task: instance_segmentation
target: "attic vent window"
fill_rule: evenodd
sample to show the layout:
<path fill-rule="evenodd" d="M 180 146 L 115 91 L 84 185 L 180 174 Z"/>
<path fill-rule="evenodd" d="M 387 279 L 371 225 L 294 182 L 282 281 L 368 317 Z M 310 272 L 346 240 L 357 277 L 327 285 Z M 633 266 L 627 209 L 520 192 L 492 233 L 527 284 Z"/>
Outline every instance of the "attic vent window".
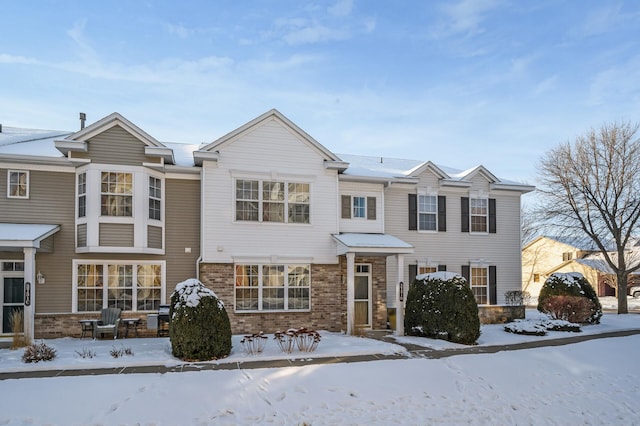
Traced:
<path fill-rule="evenodd" d="M 573 253 L 571 252 L 566 252 L 562 254 L 562 256 L 563 262 L 572 260 L 573 256 Z"/>

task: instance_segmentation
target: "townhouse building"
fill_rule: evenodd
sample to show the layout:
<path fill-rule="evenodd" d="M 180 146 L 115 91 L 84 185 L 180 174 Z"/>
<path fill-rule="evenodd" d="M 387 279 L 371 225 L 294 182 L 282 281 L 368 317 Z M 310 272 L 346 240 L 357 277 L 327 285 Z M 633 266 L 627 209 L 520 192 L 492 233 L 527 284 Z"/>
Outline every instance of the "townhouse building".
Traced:
<path fill-rule="evenodd" d="M 24 310 L 26 335 L 38 338 L 80 335 L 79 319 L 94 318 L 103 307 L 120 307 L 125 317 L 145 319 L 167 301 L 176 283 L 196 276 L 225 302 L 234 333 L 269 332 L 298 326 L 351 333 L 358 327 L 379 329 L 391 326 L 402 335 L 402 307 L 409 284 L 416 274 L 446 269 L 466 276 L 483 312 L 499 311 L 504 301 L 504 292 L 521 288 L 520 197 L 533 187 L 500 179 L 481 165 L 462 172 L 419 160 L 404 160 L 333 153 L 276 110 L 271 110 L 211 143 L 200 146 L 160 142 L 116 112 L 76 132 L 54 132 L 4 128 L 0 133 L 0 267 L 2 334 L 11 335 L 10 315 L 13 310 Z"/>

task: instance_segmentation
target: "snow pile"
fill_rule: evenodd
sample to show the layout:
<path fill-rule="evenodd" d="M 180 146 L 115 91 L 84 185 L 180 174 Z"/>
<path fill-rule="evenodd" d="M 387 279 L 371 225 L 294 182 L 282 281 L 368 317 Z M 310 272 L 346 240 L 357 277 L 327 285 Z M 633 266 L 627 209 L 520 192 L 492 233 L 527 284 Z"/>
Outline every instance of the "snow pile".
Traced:
<path fill-rule="evenodd" d="M 416 280 L 438 280 L 447 281 L 452 279 L 456 277 L 461 277 L 460 275 L 453 272 L 445 271 L 440 271 L 436 272 L 421 274 L 416 276 Z"/>
<path fill-rule="evenodd" d="M 203 283 L 196 279 L 192 278 L 177 284 L 173 294 L 178 296 L 177 302 L 174 308 L 177 308 L 179 305 L 191 307 L 195 307 L 199 305 L 200 301 L 203 297 L 212 297 L 218 300 L 218 306 L 221 310 L 224 306 L 223 302 L 217 297 L 214 291 L 204 286 Z"/>

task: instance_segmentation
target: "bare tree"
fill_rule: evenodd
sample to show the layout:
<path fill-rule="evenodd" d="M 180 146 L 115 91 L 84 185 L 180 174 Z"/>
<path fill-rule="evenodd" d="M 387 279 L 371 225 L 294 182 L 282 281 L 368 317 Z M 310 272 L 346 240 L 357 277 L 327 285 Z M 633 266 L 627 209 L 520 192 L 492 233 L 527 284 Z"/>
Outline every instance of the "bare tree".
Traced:
<path fill-rule="evenodd" d="M 587 234 L 600 250 L 606 263 L 615 275 L 617 283 L 618 313 L 627 313 L 627 284 L 629 275 L 640 268 L 637 256 L 627 256 L 639 233 L 640 205 L 640 141 L 637 136 L 639 125 L 630 123 L 604 124 L 600 129 L 589 131 L 572 142 L 565 143 L 549 151 L 542 157 L 539 167 L 541 202 L 540 209 L 548 223 L 557 228 L 565 235 Z"/>

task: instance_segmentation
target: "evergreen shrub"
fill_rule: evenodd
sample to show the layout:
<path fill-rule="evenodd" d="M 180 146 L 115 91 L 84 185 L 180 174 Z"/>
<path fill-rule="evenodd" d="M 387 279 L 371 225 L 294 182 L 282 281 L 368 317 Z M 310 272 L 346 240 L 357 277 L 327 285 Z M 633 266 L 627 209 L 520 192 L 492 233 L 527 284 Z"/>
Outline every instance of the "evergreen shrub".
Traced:
<path fill-rule="evenodd" d="M 202 361 L 223 358 L 230 354 L 232 345 L 230 320 L 223 304 L 218 298 L 213 291 L 207 288 L 198 279 L 190 279 L 177 285 L 171 296 L 171 302 L 169 312 L 170 321 L 169 334 L 173 355 L 181 359 L 189 361 Z"/>
<path fill-rule="evenodd" d="M 453 342 L 465 344 L 475 344 L 480 334 L 480 323 L 477 304 L 474 296 L 466 280 L 461 276 L 451 273 L 440 272 L 416 277 L 409 289 L 407 296 L 405 312 L 405 331 L 411 335 L 443 339 Z"/>
<path fill-rule="evenodd" d="M 538 300 L 538 310 L 553 317 L 554 312 L 572 312 L 571 304 L 577 307 L 575 301 L 570 298 L 555 300 L 550 303 L 547 299 L 558 296 L 568 296 L 585 298 L 591 302 L 588 308 L 588 315 L 584 315 L 583 321 L 571 321 L 576 322 L 595 324 L 599 324 L 602 313 L 602 307 L 594 289 L 588 281 L 581 273 L 554 273 L 545 281 L 540 292 Z M 564 303 L 568 305 L 561 309 L 558 307 L 558 303 Z"/>

